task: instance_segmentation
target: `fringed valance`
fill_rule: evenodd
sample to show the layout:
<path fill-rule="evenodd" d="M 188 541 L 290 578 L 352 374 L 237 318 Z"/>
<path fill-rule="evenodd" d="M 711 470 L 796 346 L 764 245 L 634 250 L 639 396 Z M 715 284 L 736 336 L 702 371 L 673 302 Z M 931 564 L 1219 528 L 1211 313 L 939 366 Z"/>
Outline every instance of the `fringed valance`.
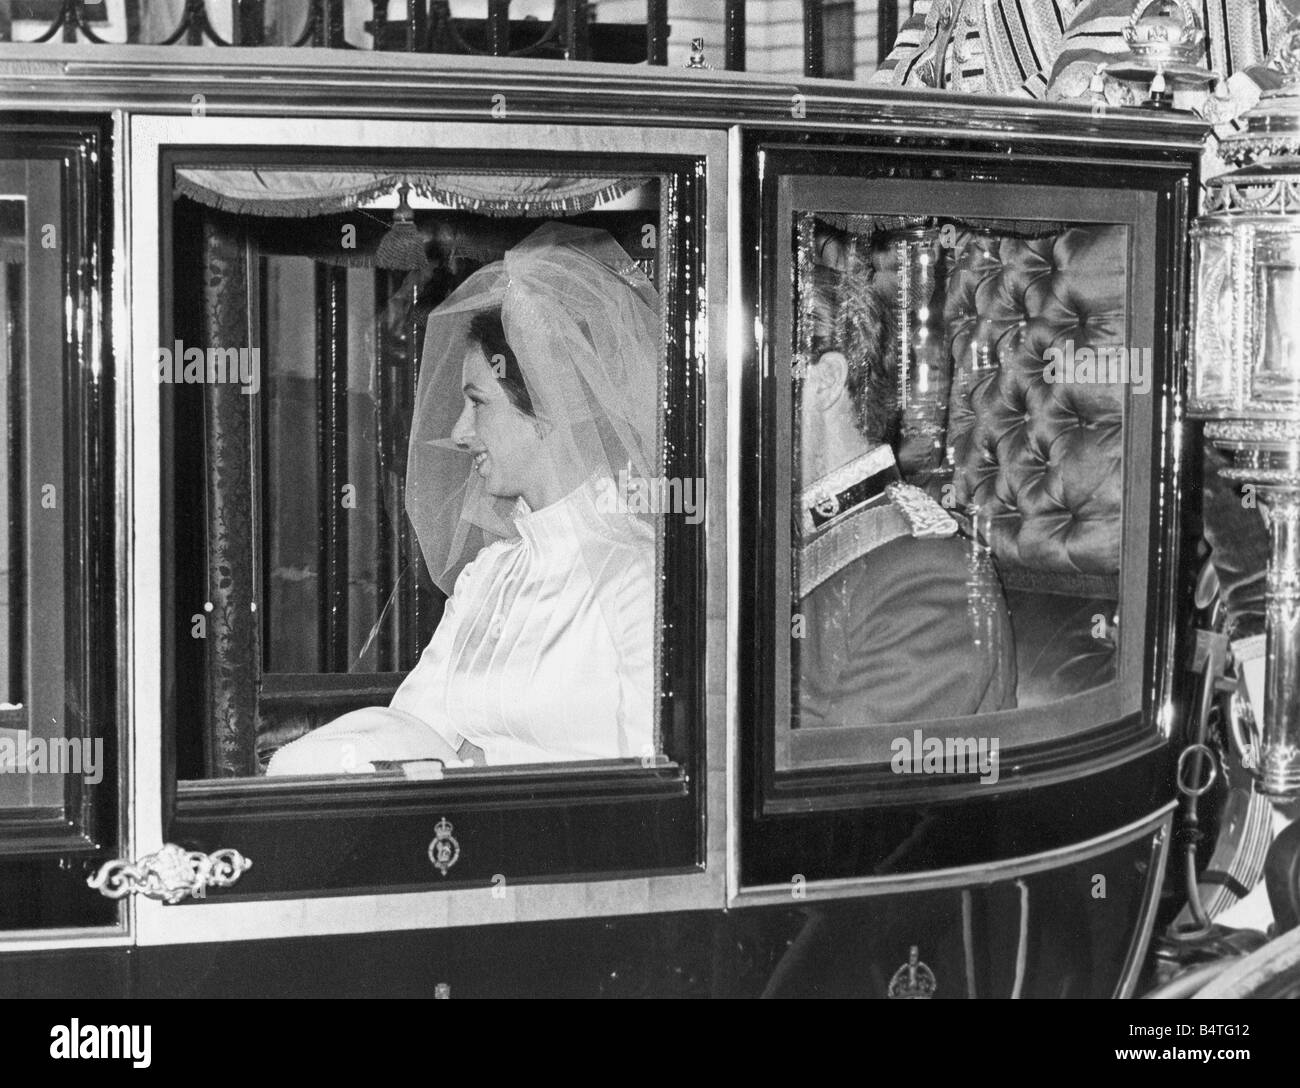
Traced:
<path fill-rule="evenodd" d="M 176 170 L 175 193 L 222 211 L 262 216 L 303 217 L 327 215 L 352 209 L 407 185 L 416 194 L 452 208 L 495 216 L 549 217 L 581 214 L 606 201 L 627 194 L 650 180 L 646 177 L 577 177 L 518 174 L 484 174 L 245 168 L 183 168 Z"/>

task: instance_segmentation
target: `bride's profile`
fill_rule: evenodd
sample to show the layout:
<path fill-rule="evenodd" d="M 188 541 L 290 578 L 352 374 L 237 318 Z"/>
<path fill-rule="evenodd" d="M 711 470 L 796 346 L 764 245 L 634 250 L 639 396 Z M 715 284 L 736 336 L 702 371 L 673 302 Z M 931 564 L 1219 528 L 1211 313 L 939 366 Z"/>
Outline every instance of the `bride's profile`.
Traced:
<path fill-rule="evenodd" d="M 406 503 L 430 576 L 450 596 L 433 637 L 387 707 L 353 711 L 283 747 L 269 761 L 270 776 L 374 771 L 376 762 L 468 758 L 487 765 L 640 757 L 653 751 L 655 537 L 649 522 L 601 501 L 601 484 L 621 472 L 648 479 L 655 467 L 660 320 L 657 292 L 623 249 L 603 231 L 547 222 L 496 262 L 471 275 L 428 319 L 408 455 Z"/>

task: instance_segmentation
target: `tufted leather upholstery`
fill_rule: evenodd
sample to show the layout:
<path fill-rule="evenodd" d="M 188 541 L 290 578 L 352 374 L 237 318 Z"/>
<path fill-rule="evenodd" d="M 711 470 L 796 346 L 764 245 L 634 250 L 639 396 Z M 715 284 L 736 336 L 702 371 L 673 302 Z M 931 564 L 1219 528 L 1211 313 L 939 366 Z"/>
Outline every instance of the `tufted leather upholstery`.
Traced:
<path fill-rule="evenodd" d="M 954 456 L 957 501 L 989 507 L 993 515 L 993 547 L 1006 577 L 1016 568 L 1067 575 L 1116 575 L 1121 543 L 1122 460 L 1121 385 L 1045 383 L 1045 355 L 1049 348 L 1120 347 L 1126 335 L 1126 240 L 1123 228 L 1108 226 L 1077 227 L 1041 240 L 964 234 L 959 238 L 945 305 L 945 320 L 951 340 L 954 367 L 948 437 Z"/>
<path fill-rule="evenodd" d="M 1094 617 L 1115 613 L 1122 530 L 1122 384 L 1050 384 L 1043 379 L 1048 349 L 1120 347 L 1126 339 L 1126 237 L 1122 228 L 1102 225 L 1072 228 L 1039 240 L 968 233 L 959 236 L 945 298 L 945 325 L 953 363 L 947 442 L 952 450 L 956 499 L 963 505 L 978 504 L 992 514 L 992 545 L 1006 589 L 1017 645 L 1019 706 L 1033 706 L 1097 686 L 1114 676 L 1116 646 L 1112 636 L 1096 637 Z"/>

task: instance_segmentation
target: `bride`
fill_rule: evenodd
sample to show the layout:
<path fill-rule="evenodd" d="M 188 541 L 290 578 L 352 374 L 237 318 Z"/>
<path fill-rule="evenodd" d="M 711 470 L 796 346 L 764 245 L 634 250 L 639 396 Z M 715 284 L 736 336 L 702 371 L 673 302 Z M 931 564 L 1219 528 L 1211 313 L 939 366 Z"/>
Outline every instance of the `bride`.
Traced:
<path fill-rule="evenodd" d="M 373 771 L 376 761 L 468 758 L 488 765 L 637 757 L 653 753 L 655 538 L 649 522 L 634 514 L 611 511 L 602 491 L 619 470 L 647 479 L 655 464 L 660 326 L 658 297 L 648 280 L 607 232 L 548 223 L 458 288 L 429 318 L 409 447 L 406 502 L 430 575 L 449 595 L 441 623 L 389 706 L 351 712 L 278 750 L 267 767 L 269 776 Z"/>

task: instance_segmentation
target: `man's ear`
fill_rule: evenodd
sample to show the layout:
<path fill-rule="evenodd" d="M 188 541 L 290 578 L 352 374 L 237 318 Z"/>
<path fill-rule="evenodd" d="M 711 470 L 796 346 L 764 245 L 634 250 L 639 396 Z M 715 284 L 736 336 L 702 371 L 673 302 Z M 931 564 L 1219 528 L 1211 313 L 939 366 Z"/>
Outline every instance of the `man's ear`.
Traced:
<path fill-rule="evenodd" d="M 838 351 L 830 351 L 821 355 L 815 364 L 807 368 L 804 393 L 805 397 L 811 394 L 815 407 L 820 411 L 825 411 L 833 407 L 836 403 L 847 391 L 848 362 L 844 354 Z"/>

